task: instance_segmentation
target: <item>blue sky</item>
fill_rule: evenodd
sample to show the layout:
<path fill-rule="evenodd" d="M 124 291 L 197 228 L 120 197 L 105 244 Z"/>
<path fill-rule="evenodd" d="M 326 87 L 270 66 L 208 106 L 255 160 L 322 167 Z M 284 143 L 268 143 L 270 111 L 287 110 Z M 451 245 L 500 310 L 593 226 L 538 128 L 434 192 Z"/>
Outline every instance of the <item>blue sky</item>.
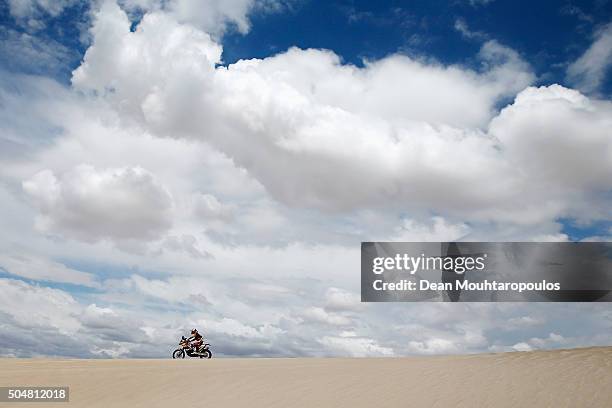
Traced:
<path fill-rule="evenodd" d="M 398 51 L 435 58 L 444 63 L 465 63 L 479 48 L 478 39 L 467 40 L 455 28 L 456 20 L 462 20 L 471 31 L 497 40 L 522 53 L 546 75 L 553 65 L 564 64 L 576 58 L 590 43 L 594 26 L 609 23 L 612 7 L 608 2 L 567 2 L 557 1 L 523 2 L 495 1 L 472 5 L 469 1 L 383 1 L 377 2 L 359 1 L 333 2 L 309 1 L 296 4 L 289 13 L 254 15 L 252 30 L 246 35 L 232 34 L 225 40 L 225 60 L 229 63 L 241 58 L 263 57 L 292 46 L 307 48 L 330 48 L 352 63 L 359 64 L 363 58 L 376 59 Z"/>
<path fill-rule="evenodd" d="M 14 356 L 161 357 L 182 333 L 194 326 L 202 327 L 221 356 L 351 356 L 489 352 L 611 344 L 612 313 L 606 304 L 363 305 L 359 301 L 359 242 L 480 240 L 521 241 L 609 240 L 612 235 L 612 101 L 612 2 L 422 1 L 379 1 L 237 0 L 230 2 L 181 0 L 61 1 L 0 2 L 0 210 L 4 214 L 0 226 L 0 354 Z M 18 338 L 34 333 L 48 343 L 23 345 Z"/>

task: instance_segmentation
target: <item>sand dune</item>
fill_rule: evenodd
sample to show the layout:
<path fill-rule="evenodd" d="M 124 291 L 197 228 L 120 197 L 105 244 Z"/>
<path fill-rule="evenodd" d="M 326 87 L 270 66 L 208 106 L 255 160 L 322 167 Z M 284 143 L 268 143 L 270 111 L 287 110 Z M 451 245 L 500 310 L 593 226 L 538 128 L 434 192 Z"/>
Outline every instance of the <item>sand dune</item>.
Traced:
<path fill-rule="evenodd" d="M 255 359 L 169 360 L 68 360 L 46 359 L 0 359 L 0 386 L 33 385 L 70 385 L 70 403 L 29 403 L 10 404 L 10 406 L 133 407 L 289 407 L 593 407 L 612 407 L 612 347 L 477 355 L 373 359 Z"/>

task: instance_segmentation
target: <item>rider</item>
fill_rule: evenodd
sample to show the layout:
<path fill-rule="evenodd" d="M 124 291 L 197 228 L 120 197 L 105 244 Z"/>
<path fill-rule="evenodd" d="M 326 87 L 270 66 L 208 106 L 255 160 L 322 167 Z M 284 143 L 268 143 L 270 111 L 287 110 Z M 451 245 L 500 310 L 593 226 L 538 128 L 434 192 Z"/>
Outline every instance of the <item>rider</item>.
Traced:
<path fill-rule="evenodd" d="M 187 340 L 192 346 L 196 351 L 200 351 L 200 347 L 202 346 L 203 342 L 203 336 L 198 333 L 197 329 L 193 328 L 191 331 L 191 336 Z"/>

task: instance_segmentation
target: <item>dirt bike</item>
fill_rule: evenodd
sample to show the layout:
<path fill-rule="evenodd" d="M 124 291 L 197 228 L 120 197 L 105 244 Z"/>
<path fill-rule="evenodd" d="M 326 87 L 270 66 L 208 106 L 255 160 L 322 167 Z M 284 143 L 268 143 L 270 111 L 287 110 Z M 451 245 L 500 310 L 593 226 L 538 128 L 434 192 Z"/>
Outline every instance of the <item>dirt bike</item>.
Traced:
<path fill-rule="evenodd" d="M 210 349 L 210 344 L 207 343 L 203 344 L 197 351 L 191 344 L 183 335 L 179 345 L 180 347 L 175 350 L 172 355 L 173 359 L 181 358 L 185 358 L 185 356 L 194 357 L 205 358 L 209 359 L 212 357 L 212 353 Z"/>

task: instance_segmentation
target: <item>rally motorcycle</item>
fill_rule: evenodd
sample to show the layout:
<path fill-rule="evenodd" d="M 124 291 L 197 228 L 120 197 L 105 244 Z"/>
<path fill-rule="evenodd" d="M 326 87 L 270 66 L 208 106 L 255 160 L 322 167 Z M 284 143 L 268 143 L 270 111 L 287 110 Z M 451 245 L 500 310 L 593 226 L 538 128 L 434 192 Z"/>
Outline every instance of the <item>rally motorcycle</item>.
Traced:
<path fill-rule="evenodd" d="M 210 349 L 210 344 L 206 343 L 201 346 L 198 351 L 183 335 L 179 345 L 180 347 L 175 350 L 172 355 L 173 359 L 181 358 L 185 358 L 185 356 L 194 357 L 205 358 L 209 359 L 212 357 L 212 353 Z"/>

